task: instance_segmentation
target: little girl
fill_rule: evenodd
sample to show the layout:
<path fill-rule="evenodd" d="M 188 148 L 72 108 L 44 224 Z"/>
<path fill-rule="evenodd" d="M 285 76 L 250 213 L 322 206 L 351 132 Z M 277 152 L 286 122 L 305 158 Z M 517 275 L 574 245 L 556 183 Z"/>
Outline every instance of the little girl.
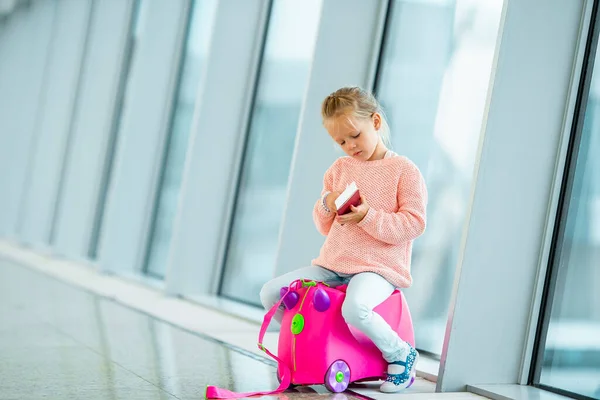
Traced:
<path fill-rule="evenodd" d="M 319 255 L 310 266 L 287 273 L 266 283 L 260 293 L 262 305 L 268 310 L 279 300 L 279 289 L 297 279 L 307 279 L 336 284 L 348 284 L 346 296 L 342 308 L 342 314 L 346 322 L 362 332 L 372 340 L 388 363 L 387 377 L 379 389 L 383 392 L 397 392 L 409 385 L 411 373 L 416 366 L 418 353 L 410 344 L 401 339 L 382 317 L 372 310 L 388 298 L 396 288 L 406 288 L 412 285 L 410 270 L 412 242 L 425 231 L 426 220 L 427 190 L 422 175 L 414 163 L 388 149 L 389 128 L 382 114 L 381 107 L 373 95 L 357 87 L 345 87 L 327 96 L 322 105 L 323 124 L 332 138 L 348 156 L 337 159 L 325 173 L 321 196 L 314 206 L 313 217 L 318 231 L 327 237 Z M 344 215 L 338 216 L 335 201 L 350 182 L 355 182 L 361 194 L 361 204 Z M 282 320 L 281 309 L 275 319 Z"/>

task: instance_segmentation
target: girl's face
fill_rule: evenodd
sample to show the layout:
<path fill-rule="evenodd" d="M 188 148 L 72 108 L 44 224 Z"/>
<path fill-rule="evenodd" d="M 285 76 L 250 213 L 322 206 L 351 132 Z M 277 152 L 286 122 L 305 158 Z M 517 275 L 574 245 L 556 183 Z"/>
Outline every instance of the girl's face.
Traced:
<path fill-rule="evenodd" d="M 376 152 L 378 145 L 383 145 L 377 130 L 381 128 L 381 117 L 379 113 L 374 113 L 371 118 L 357 118 L 352 115 L 342 115 L 326 120 L 324 125 L 330 135 L 340 146 L 347 155 L 356 159 L 367 161 L 371 160 Z"/>

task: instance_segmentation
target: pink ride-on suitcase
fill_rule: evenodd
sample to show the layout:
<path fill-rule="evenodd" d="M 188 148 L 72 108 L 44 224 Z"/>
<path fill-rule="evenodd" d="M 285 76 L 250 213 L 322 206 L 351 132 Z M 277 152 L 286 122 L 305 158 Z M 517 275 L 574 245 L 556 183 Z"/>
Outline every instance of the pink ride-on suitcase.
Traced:
<path fill-rule="evenodd" d="M 287 287 L 281 288 L 281 299 L 266 313 L 259 335 L 258 347 L 278 362 L 279 389 L 272 391 L 245 393 L 236 393 L 211 386 L 207 386 L 206 399 L 228 399 L 243 396 L 261 395 L 279 393 L 288 388 L 290 384 L 299 385 L 311 385 L 324 384 L 331 392 L 342 392 L 353 382 L 384 379 L 388 364 L 383 358 L 380 351 L 369 338 L 346 323 L 341 313 L 341 309 L 345 296 L 347 285 L 331 287 L 324 283 L 307 280 L 296 280 Z M 403 293 L 397 290 L 375 309 L 398 334 L 401 338 L 415 347 L 413 324 L 408 306 Z M 282 302 L 285 307 L 278 341 L 278 356 L 274 355 L 261 344 L 271 319 Z M 413 374 L 409 387 L 416 378 Z"/>
<path fill-rule="evenodd" d="M 321 282 L 307 281 L 297 281 L 293 288 L 282 288 L 281 293 L 285 307 L 278 343 L 278 356 L 291 371 L 291 383 L 297 385 L 324 384 L 331 392 L 340 392 L 345 390 L 351 382 L 385 379 L 387 363 L 383 358 L 380 351 L 369 338 L 346 323 L 341 312 L 347 286 L 329 287 Z M 396 290 L 393 294 L 375 309 L 398 334 L 402 339 L 415 346 L 412 321 L 408 306 L 402 292 Z M 283 372 L 280 365 L 278 372 L 280 377 Z"/>

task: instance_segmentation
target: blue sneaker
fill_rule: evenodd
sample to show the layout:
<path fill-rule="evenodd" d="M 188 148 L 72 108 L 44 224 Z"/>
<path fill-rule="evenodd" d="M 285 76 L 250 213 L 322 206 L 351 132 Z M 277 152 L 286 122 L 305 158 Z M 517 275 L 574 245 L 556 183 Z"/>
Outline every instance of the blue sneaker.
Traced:
<path fill-rule="evenodd" d="M 409 344 L 407 343 L 410 349 L 405 361 L 401 360 L 393 362 L 388 365 L 387 377 L 380 387 L 380 391 L 386 393 L 394 393 L 408 388 L 413 384 L 416 377 L 416 366 L 419 356 L 418 352 Z"/>

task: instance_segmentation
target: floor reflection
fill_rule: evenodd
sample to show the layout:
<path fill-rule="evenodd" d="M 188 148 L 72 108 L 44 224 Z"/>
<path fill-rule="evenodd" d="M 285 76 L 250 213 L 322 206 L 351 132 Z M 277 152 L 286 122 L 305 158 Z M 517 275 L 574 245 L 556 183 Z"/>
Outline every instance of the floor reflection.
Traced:
<path fill-rule="evenodd" d="M 41 398 L 132 399 L 202 399 L 207 385 L 214 385 L 238 392 L 263 391 L 278 388 L 275 364 L 256 355 L 179 328 L 83 290 L 75 288 L 35 271 L 0 260 L 0 377 L 0 393 L 7 398 Z M 332 394 L 321 386 L 291 388 L 283 394 L 263 397 L 285 399 L 325 398 L 340 400 L 365 397 L 351 392 Z"/>

